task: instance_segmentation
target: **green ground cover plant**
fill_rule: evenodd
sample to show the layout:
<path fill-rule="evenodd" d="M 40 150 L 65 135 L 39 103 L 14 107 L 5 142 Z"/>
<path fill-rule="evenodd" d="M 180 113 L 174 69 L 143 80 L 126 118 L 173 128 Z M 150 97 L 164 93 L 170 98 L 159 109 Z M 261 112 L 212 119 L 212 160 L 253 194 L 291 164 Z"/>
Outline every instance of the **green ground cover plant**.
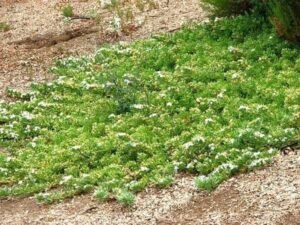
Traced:
<path fill-rule="evenodd" d="M 73 16 L 74 14 L 73 10 L 73 6 L 70 4 L 65 5 L 62 9 L 62 15 L 67 18 L 69 18 Z"/>
<path fill-rule="evenodd" d="M 17 100 L 10 102 L 0 102 L 0 146 L 6 149 L 0 152 L 0 197 L 36 194 L 36 200 L 50 203 L 85 192 L 94 192 L 94 197 L 102 201 L 113 197 L 123 204 L 129 205 L 134 203 L 134 193 L 142 190 L 147 186 L 155 186 L 162 188 L 172 185 L 175 174 L 182 172 L 188 172 L 200 175 L 195 181 L 196 187 L 212 190 L 229 177 L 235 174 L 259 168 L 269 163 L 282 146 L 299 143 L 300 107 L 300 84 L 299 80 L 300 66 L 300 49 L 277 37 L 273 29 L 264 19 L 248 15 L 229 19 L 225 19 L 185 28 L 174 34 L 164 34 L 129 44 L 125 43 L 104 46 L 94 55 L 90 57 L 75 58 L 59 61 L 52 70 L 58 77 L 53 82 L 42 84 L 32 84 L 31 92 L 21 93 L 14 90 L 8 90 L 8 94 Z"/>
<path fill-rule="evenodd" d="M 10 30 L 11 28 L 11 27 L 8 23 L 4 22 L 0 22 L 0 32 L 5 32 Z"/>

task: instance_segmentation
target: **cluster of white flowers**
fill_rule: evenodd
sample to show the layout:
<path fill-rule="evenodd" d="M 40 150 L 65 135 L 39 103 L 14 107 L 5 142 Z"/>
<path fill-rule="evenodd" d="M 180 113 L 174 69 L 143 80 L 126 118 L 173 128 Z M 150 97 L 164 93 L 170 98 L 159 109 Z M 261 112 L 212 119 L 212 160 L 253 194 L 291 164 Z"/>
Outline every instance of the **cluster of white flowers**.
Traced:
<path fill-rule="evenodd" d="M 60 185 L 66 183 L 72 179 L 74 177 L 71 175 L 67 176 L 62 177 L 62 180 L 60 181 Z"/>
<path fill-rule="evenodd" d="M 201 175 L 196 178 L 201 182 L 205 182 L 210 178 L 207 176 Z"/>
<path fill-rule="evenodd" d="M 212 173 L 212 174 L 216 174 L 221 172 L 225 170 L 232 171 L 238 168 L 238 166 L 232 163 L 224 163 L 222 164 L 215 169 Z"/>
<path fill-rule="evenodd" d="M 183 146 L 184 149 L 188 149 L 194 145 L 194 144 L 191 140 L 190 142 L 184 143 Z"/>
<path fill-rule="evenodd" d="M 138 109 L 143 109 L 144 107 L 144 105 L 140 104 L 136 104 L 132 105 L 133 108 Z"/>
<path fill-rule="evenodd" d="M 44 107 L 44 108 L 52 106 L 53 104 L 45 102 L 46 101 L 40 101 L 38 104 L 39 107 Z"/>
<path fill-rule="evenodd" d="M 295 128 L 286 128 L 284 131 L 285 134 L 294 134 L 295 132 Z"/>
<path fill-rule="evenodd" d="M 241 105 L 238 109 L 240 111 L 244 110 L 247 111 L 250 109 L 248 106 Z"/>
<path fill-rule="evenodd" d="M 157 71 L 156 74 L 159 78 L 164 78 L 165 76 L 162 71 Z"/>
<path fill-rule="evenodd" d="M 111 28 L 113 31 L 120 32 L 122 28 L 122 20 L 119 16 L 115 15 L 113 18 L 113 20 L 111 22 Z"/>
<path fill-rule="evenodd" d="M 193 137 L 192 140 L 192 141 L 199 142 L 205 142 L 205 138 L 204 137 L 200 135 L 197 135 Z"/>
<path fill-rule="evenodd" d="M 117 116 L 115 114 L 111 114 L 107 117 L 110 119 L 115 118 Z"/>
<path fill-rule="evenodd" d="M 138 143 L 134 142 L 129 142 L 128 144 L 132 147 L 137 147 L 138 145 Z"/>
<path fill-rule="evenodd" d="M 265 158 L 259 158 L 257 159 L 252 161 L 248 167 L 250 169 L 254 169 L 254 168 L 262 166 L 268 163 L 269 159 Z"/>
<path fill-rule="evenodd" d="M 224 92 L 226 91 L 224 91 L 220 92 L 217 96 L 217 98 L 223 98 L 224 96 Z"/>
<path fill-rule="evenodd" d="M 207 118 L 206 120 L 205 118 L 204 124 L 207 125 L 214 122 L 215 121 L 211 118 Z"/>
<path fill-rule="evenodd" d="M 147 167 L 141 166 L 140 169 L 141 172 L 148 172 L 150 169 Z"/>
<path fill-rule="evenodd" d="M 124 137 L 128 134 L 122 132 L 118 132 L 117 134 L 116 132 L 116 136 L 119 137 Z"/>
<path fill-rule="evenodd" d="M 109 82 L 107 82 L 104 84 L 106 88 L 107 86 L 107 88 L 115 86 L 115 84 L 111 82 L 107 81 Z"/>
<path fill-rule="evenodd" d="M 208 145 L 209 149 L 213 151 L 214 149 L 215 151 L 216 145 L 212 143 Z"/>
<path fill-rule="evenodd" d="M 79 145 L 75 145 L 77 146 L 72 146 L 71 149 L 74 150 L 80 150 L 81 148 L 81 146 Z"/>
<path fill-rule="evenodd" d="M 187 164 L 186 168 L 189 169 L 193 169 L 194 168 L 196 163 L 197 163 L 197 160 L 193 160 L 193 161 Z"/>
<path fill-rule="evenodd" d="M 32 120 L 34 117 L 35 116 L 27 111 L 23 111 L 21 114 L 22 117 L 28 120 Z"/>
<path fill-rule="evenodd" d="M 150 115 L 149 118 L 153 118 L 158 116 L 158 114 L 156 113 L 154 113 Z"/>
<path fill-rule="evenodd" d="M 254 131 L 254 136 L 257 138 L 264 138 L 265 136 L 265 134 L 261 133 L 263 132 L 257 131 L 255 133 Z"/>
<path fill-rule="evenodd" d="M 234 80 L 240 78 L 241 74 L 240 76 L 240 73 L 236 72 L 232 74 L 232 79 Z"/>

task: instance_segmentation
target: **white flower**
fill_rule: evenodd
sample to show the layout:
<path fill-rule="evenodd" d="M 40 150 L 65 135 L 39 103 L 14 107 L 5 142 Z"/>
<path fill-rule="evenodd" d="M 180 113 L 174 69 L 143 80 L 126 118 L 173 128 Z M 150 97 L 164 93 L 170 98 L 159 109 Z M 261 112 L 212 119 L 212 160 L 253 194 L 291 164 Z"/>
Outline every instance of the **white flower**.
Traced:
<path fill-rule="evenodd" d="M 16 140 L 17 138 L 18 140 L 19 135 L 17 133 L 13 132 L 11 132 L 10 135 L 10 137 Z"/>
<path fill-rule="evenodd" d="M 217 96 L 219 98 L 223 98 L 224 96 L 224 92 L 220 92 Z"/>
<path fill-rule="evenodd" d="M 166 105 L 167 107 L 171 107 L 173 104 L 170 102 L 169 101 Z"/>
<path fill-rule="evenodd" d="M 162 78 L 166 76 L 160 71 L 158 71 L 155 73 L 159 76 L 158 77 Z"/>
<path fill-rule="evenodd" d="M 249 168 L 253 168 L 264 165 L 267 163 L 267 160 L 263 158 L 259 158 L 261 159 L 257 159 L 251 162 L 251 165 L 250 163 Z"/>
<path fill-rule="evenodd" d="M 148 172 L 149 170 L 149 168 L 147 167 L 141 166 L 140 171 L 143 172 Z"/>
<path fill-rule="evenodd" d="M 266 137 L 264 136 L 266 135 L 258 131 L 256 131 L 255 133 L 254 131 L 254 136 L 260 138 Z"/>
<path fill-rule="evenodd" d="M 276 151 L 276 149 L 272 148 L 271 147 L 268 151 L 269 154 L 274 154 Z"/>
<path fill-rule="evenodd" d="M 117 116 L 114 114 L 110 114 L 108 117 L 109 119 L 114 118 Z"/>
<path fill-rule="evenodd" d="M 194 143 L 192 142 L 188 142 L 184 144 L 183 143 L 183 148 L 186 149 L 188 149 L 194 145 Z"/>
<path fill-rule="evenodd" d="M 208 119 L 205 119 L 204 124 L 206 125 L 210 123 L 214 122 L 214 120 L 210 118 L 206 118 Z"/>
<path fill-rule="evenodd" d="M 163 98 L 167 96 L 166 95 L 165 93 L 160 93 L 159 96 Z"/>
<path fill-rule="evenodd" d="M 240 77 L 240 74 L 238 73 L 233 73 L 232 75 L 232 79 L 236 79 Z"/>
<path fill-rule="evenodd" d="M 241 111 L 241 110 L 245 110 L 246 111 L 250 109 L 248 106 L 241 105 L 238 110 Z"/>
<path fill-rule="evenodd" d="M 202 175 L 198 177 L 198 180 L 202 182 L 203 182 L 209 179 L 207 176 Z"/>
<path fill-rule="evenodd" d="M 45 102 L 42 101 L 38 103 L 38 106 L 43 107 L 47 107 L 49 104 Z"/>
<path fill-rule="evenodd" d="M 149 117 L 151 118 L 159 116 L 155 113 L 151 114 Z"/>
<path fill-rule="evenodd" d="M 230 163 L 225 163 L 223 164 L 222 164 L 215 169 L 212 173 L 213 174 L 218 173 L 224 170 L 228 170 L 231 171 L 238 168 L 238 166 L 234 164 Z"/>
<path fill-rule="evenodd" d="M 63 184 L 67 182 L 73 178 L 72 175 L 68 175 L 70 176 L 64 176 L 60 182 L 60 184 Z"/>
<path fill-rule="evenodd" d="M 120 17 L 118 16 L 114 16 L 113 20 L 111 24 L 113 29 L 117 31 L 120 31 L 121 30 L 122 22 L 121 24 L 122 21 Z"/>
<path fill-rule="evenodd" d="M 239 49 L 232 46 L 229 46 L 228 49 L 229 52 L 237 52 L 238 50 Z"/>
<path fill-rule="evenodd" d="M 22 112 L 21 116 L 26 119 L 28 120 L 32 120 L 34 117 L 32 114 L 26 111 L 25 111 L 23 112 Z"/>
<path fill-rule="evenodd" d="M 139 143 L 131 142 L 128 144 L 132 147 L 135 147 L 139 145 L 137 144 Z"/>
<path fill-rule="evenodd" d="M 3 168 L 0 167 L 0 172 L 7 172 L 8 170 L 9 169 Z"/>
<path fill-rule="evenodd" d="M 197 135 L 193 137 L 192 140 L 192 141 L 201 142 L 205 142 L 205 138 L 199 135 Z"/>
<path fill-rule="evenodd" d="M 144 107 L 144 105 L 140 104 L 134 104 L 132 107 L 136 109 L 143 109 Z"/>
<path fill-rule="evenodd" d="M 235 139 L 232 138 L 227 141 L 229 142 L 227 143 L 234 144 L 235 140 Z"/>
<path fill-rule="evenodd" d="M 116 133 L 117 138 L 118 137 L 122 137 L 126 136 L 126 133 L 120 132 L 118 133 Z"/>
<path fill-rule="evenodd" d="M 209 144 L 208 146 L 210 149 L 211 150 L 215 150 L 215 144 L 211 143 L 213 144 Z"/>
<path fill-rule="evenodd" d="M 291 133 L 292 135 L 295 131 L 295 128 L 286 128 L 284 131 L 285 134 Z"/>
<path fill-rule="evenodd" d="M 186 167 L 187 169 L 191 169 L 194 168 L 194 162 L 190 162 Z"/>
<path fill-rule="evenodd" d="M 32 142 L 31 145 L 34 149 L 37 145 L 35 142 Z"/>
<path fill-rule="evenodd" d="M 114 83 L 110 82 L 106 82 L 105 85 L 105 87 L 111 87 L 115 85 Z"/>
<path fill-rule="evenodd" d="M 128 85 L 129 83 L 130 85 L 131 81 L 127 79 L 124 79 L 124 83 Z"/>
<path fill-rule="evenodd" d="M 74 146 L 70 149 L 74 150 L 78 150 L 82 147 L 78 145 Z"/>
<path fill-rule="evenodd" d="M 201 103 L 203 99 L 201 97 L 197 97 L 199 98 L 196 98 L 196 102 L 199 103 Z"/>

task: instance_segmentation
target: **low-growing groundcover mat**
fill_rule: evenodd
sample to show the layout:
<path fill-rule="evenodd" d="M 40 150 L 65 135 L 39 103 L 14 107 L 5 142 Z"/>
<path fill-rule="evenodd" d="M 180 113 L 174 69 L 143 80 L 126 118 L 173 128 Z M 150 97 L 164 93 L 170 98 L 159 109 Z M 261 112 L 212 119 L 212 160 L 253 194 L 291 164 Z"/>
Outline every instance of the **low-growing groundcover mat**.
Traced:
<path fill-rule="evenodd" d="M 30 93 L 22 94 L 12 90 L 7 92 L 18 101 L 0 104 L 0 144 L 7 150 L 0 152 L 0 197 L 36 194 L 36 199 L 51 202 L 81 193 L 94 191 L 95 197 L 102 200 L 113 197 L 125 204 L 133 204 L 134 193 L 150 185 L 165 187 L 171 185 L 175 174 L 182 171 L 195 173 L 199 175 L 195 182 L 198 187 L 210 190 L 232 175 L 262 166 L 269 162 L 280 147 L 291 144 L 299 143 L 300 110 L 300 49 L 278 38 L 266 22 L 253 16 L 245 16 L 232 19 L 225 19 L 183 29 L 177 33 L 157 36 L 130 44 L 122 43 L 115 45 L 102 47 L 94 56 L 77 59 L 73 58 L 58 62 L 52 70 L 59 77 L 54 82 L 43 84 L 33 84 Z"/>

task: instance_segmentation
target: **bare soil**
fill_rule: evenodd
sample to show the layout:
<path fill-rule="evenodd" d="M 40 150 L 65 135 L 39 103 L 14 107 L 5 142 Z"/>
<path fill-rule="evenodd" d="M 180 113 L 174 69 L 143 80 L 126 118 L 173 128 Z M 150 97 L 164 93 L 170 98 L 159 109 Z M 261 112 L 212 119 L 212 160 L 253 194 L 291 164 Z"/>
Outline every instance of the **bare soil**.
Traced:
<path fill-rule="evenodd" d="M 246 174 L 242 174 L 232 178 L 210 193 L 197 190 L 194 186 L 194 176 L 186 174 L 178 175 L 175 184 L 170 188 L 161 190 L 149 188 L 138 194 L 134 207 L 126 208 L 113 201 L 104 203 L 97 202 L 89 195 L 77 196 L 58 204 L 50 205 L 39 204 L 31 197 L 4 199 L 0 200 L 0 225 L 47 224 L 139 224 L 244 224 L 300 225 L 300 156 L 295 152 L 285 156 L 281 155 L 275 158 L 274 163 L 265 169 Z M 0 0 L 0 21 L 10 23 L 13 28 L 7 32 L 0 32 L 0 99 L 7 99 L 5 92 L 6 87 L 12 87 L 22 90 L 26 90 L 32 82 L 44 82 L 54 78 L 48 71 L 54 60 L 70 56 L 77 56 L 85 54 L 91 54 L 105 42 L 128 41 L 147 37 L 153 33 L 164 32 L 170 32 L 178 29 L 182 24 L 205 20 L 205 14 L 198 5 L 198 0 L 170 0 L 167 6 L 167 1 L 160 1 L 160 7 L 154 10 L 138 14 L 139 19 L 145 21 L 139 26 L 135 27 L 129 35 L 124 33 L 117 37 L 105 30 L 111 17 L 108 11 L 99 9 L 97 0 L 76 0 L 70 1 L 76 14 L 85 16 L 90 9 L 97 9 L 103 21 L 104 27 L 100 26 L 97 21 L 76 19 L 68 23 L 64 22 L 60 9 L 65 1 L 60 0 Z"/>

